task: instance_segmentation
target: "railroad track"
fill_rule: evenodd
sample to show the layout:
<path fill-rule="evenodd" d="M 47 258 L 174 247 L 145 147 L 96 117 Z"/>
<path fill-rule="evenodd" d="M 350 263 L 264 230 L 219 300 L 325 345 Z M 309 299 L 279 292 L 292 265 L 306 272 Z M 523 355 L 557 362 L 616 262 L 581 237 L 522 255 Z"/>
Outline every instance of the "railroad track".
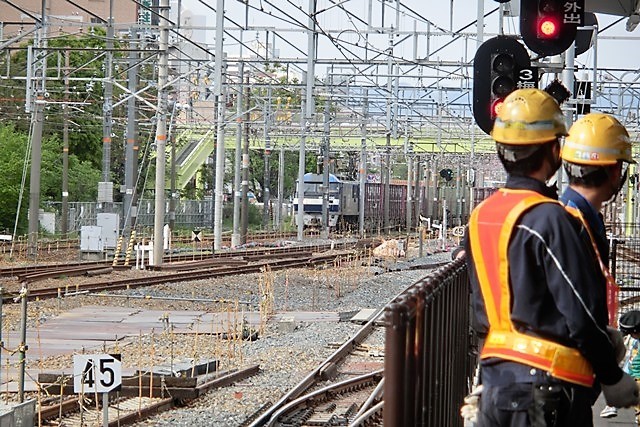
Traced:
<path fill-rule="evenodd" d="M 181 254 L 174 254 L 163 256 L 163 264 L 171 265 L 171 263 L 205 261 L 215 259 L 223 259 L 243 257 L 286 254 L 306 251 L 318 252 L 322 252 L 333 249 L 363 248 L 370 247 L 373 241 L 370 238 L 356 242 L 347 242 L 324 244 L 308 245 L 284 247 L 267 247 L 237 250 L 222 251 L 214 253 L 208 252 Z M 12 277 L 17 276 L 50 272 L 54 278 L 57 271 L 68 269 L 77 268 L 96 269 L 102 267 L 109 267 L 113 266 L 113 260 L 73 262 L 61 264 L 40 264 L 4 267 L 0 268 L 0 277 Z M 133 266 L 125 266 L 120 262 L 113 267 L 117 268 L 130 268 Z"/>
<path fill-rule="evenodd" d="M 270 256 L 274 254 L 266 254 L 266 259 L 257 256 L 247 263 L 240 263 L 236 260 L 228 265 L 215 265 L 202 268 L 201 264 L 195 263 L 194 269 L 144 277 L 99 281 L 74 285 L 54 286 L 29 290 L 27 296 L 29 300 L 38 299 L 57 298 L 95 292 L 118 290 L 149 286 L 168 283 L 199 280 L 232 275 L 258 273 L 268 268 L 272 270 L 280 270 L 290 268 L 303 268 L 326 264 L 331 264 L 342 258 L 355 255 L 354 251 L 347 252 L 343 251 L 322 255 L 313 255 L 309 252 L 298 251 L 278 253 L 275 259 Z M 15 302 L 15 294 L 3 293 L 2 298 L 5 303 Z M 59 272 L 48 272 L 49 276 L 58 276 Z M 188 268 L 182 264 L 181 268 Z"/>
<path fill-rule="evenodd" d="M 122 426 L 131 424 L 146 418 L 159 412 L 166 411 L 195 400 L 214 389 L 227 386 L 243 380 L 259 373 L 260 369 L 256 364 L 243 369 L 211 374 L 205 374 L 191 378 L 193 386 L 179 389 L 165 386 L 159 382 L 153 389 L 149 384 L 136 390 L 128 390 L 128 394 L 138 394 L 133 396 L 119 396 L 115 393 L 111 393 L 115 397 L 109 400 L 108 413 L 109 426 Z M 39 408 L 38 417 L 42 426 L 65 426 L 69 427 L 95 425 L 101 425 L 104 414 L 104 409 L 101 405 L 101 400 L 95 396 L 84 395 L 63 399 L 62 395 L 73 395 L 73 386 L 65 386 L 61 387 L 57 384 L 51 384 L 48 388 L 51 393 L 60 392 L 61 398 L 57 401 L 52 400 Z M 59 380 L 69 382 L 69 378 Z"/>

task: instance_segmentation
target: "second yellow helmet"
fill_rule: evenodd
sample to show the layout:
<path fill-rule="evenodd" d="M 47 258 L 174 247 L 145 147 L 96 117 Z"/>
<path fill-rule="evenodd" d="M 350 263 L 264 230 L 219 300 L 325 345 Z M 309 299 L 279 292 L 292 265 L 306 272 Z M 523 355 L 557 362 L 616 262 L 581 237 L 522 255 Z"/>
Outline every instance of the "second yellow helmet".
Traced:
<path fill-rule="evenodd" d="M 599 166 L 613 165 L 619 160 L 635 163 L 632 157 L 632 148 L 628 132 L 622 124 L 612 116 L 601 113 L 590 113 L 577 120 L 572 126 L 562 148 L 561 155 L 562 159 L 568 162 L 577 164 Z"/>

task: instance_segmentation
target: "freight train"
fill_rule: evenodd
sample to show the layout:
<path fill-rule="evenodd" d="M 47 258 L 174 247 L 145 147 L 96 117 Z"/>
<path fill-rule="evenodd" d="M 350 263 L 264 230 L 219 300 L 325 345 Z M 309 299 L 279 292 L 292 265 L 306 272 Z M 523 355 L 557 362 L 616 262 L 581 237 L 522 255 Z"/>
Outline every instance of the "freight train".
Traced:
<path fill-rule="evenodd" d="M 360 193 L 360 182 L 342 180 L 330 173 L 329 178 L 328 208 L 329 214 L 329 227 L 338 229 L 357 228 L 359 223 Z M 305 227 L 320 227 L 322 223 L 323 179 L 322 174 L 308 173 L 304 175 L 304 199 L 303 203 L 304 211 L 303 218 Z M 365 229 L 382 228 L 384 218 L 384 187 L 381 183 L 366 182 L 364 191 L 365 203 Z M 407 185 L 390 184 L 389 189 L 389 227 L 393 228 L 402 227 L 406 224 Z M 297 222 L 298 197 L 293 202 L 295 217 Z"/>
<path fill-rule="evenodd" d="M 417 224 L 416 218 L 429 218 L 432 223 L 440 223 L 447 214 L 447 224 L 452 227 L 466 224 L 472 207 L 495 191 L 495 187 L 469 187 L 462 183 L 452 186 L 445 186 L 437 182 L 430 184 L 422 182 L 418 190 L 412 185 L 412 227 Z M 334 229 L 357 229 L 359 224 L 360 190 L 360 183 L 356 181 L 343 180 L 330 173 L 328 198 L 329 226 Z M 323 180 L 322 174 L 308 173 L 304 175 L 303 221 L 305 227 L 320 227 L 322 223 Z M 366 182 L 364 190 L 364 223 L 365 229 L 373 231 L 384 228 L 384 185 L 376 182 Z M 389 186 L 389 214 L 388 225 L 389 229 L 405 229 L 407 220 L 407 188 L 406 181 L 393 181 Z M 297 226 L 298 195 L 293 200 L 294 216 Z"/>

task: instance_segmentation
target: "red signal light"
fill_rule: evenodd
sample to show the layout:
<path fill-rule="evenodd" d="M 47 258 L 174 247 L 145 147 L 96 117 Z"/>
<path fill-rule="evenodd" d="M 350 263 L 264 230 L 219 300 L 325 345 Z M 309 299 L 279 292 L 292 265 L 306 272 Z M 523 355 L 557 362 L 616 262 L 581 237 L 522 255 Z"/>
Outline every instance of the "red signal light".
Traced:
<path fill-rule="evenodd" d="M 493 118 L 497 117 L 501 110 L 503 106 L 504 102 L 504 98 L 499 98 L 495 100 L 494 100 L 491 106 L 491 117 Z"/>
<path fill-rule="evenodd" d="M 539 20 L 538 27 L 538 33 L 539 37 L 547 39 L 556 38 L 559 34 L 559 28 L 558 24 L 554 18 L 546 16 Z"/>

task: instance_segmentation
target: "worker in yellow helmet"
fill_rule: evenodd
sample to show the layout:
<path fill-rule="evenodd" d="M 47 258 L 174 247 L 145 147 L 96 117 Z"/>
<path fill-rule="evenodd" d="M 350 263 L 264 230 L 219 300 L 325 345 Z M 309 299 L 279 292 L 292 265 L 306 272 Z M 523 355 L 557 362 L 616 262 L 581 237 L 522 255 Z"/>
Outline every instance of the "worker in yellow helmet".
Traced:
<path fill-rule="evenodd" d="M 596 384 L 601 384 L 607 403 L 617 406 L 630 406 L 638 403 L 638 390 L 633 379 L 619 368 L 615 354 L 615 345 L 608 333 L 604 274 L 596 262 L 594 248 L 579 215 L 570 212 L 559 202 L 556 189 L 545 184 L 560 167 L 560 140 L 567 132 L 559 105 L 548 93 L 537 89 L 519 89 L 507 96 L 495 122 L 491 135 L 496 142 L 497 153 L 508 175 L 506 185 L 476 207 L 472 213 L 465 242 L 474 313 L 474 326 L 481 339 L 480 368 L 482 388 L 475 414 L 466 404 L 460 412 L 476 419 L 478 426 L 544 426 L 592 425 L 592 403 L 598 392 Z"/>
<path fill-rule="evenodd" d="M 635 163 L 632 157 L 632 148 L 628 132 L 620 122 L 612 116 L 601 113 L 592 113 L 584 116 L 574 123 L 567 136 L 561 152 L 564 168 L 569 178 L 569 186 L 560 198 L 565 205 L 580 210 L 589 227 L 601 259 L 607 269 L 609 264 L 609 244 L 606 234 L 604 221 L 600 212 L 603 204 L 617 194 L 626 180 L 628 164 Z M 614 322 L 617 314 L 617 286 L 610 276 L 607 288 L 607 298 L 610 324 Z M 606 406 L 600 415 L 606 418 L 616 417 L 617 413 L 615 406 Z"/>

